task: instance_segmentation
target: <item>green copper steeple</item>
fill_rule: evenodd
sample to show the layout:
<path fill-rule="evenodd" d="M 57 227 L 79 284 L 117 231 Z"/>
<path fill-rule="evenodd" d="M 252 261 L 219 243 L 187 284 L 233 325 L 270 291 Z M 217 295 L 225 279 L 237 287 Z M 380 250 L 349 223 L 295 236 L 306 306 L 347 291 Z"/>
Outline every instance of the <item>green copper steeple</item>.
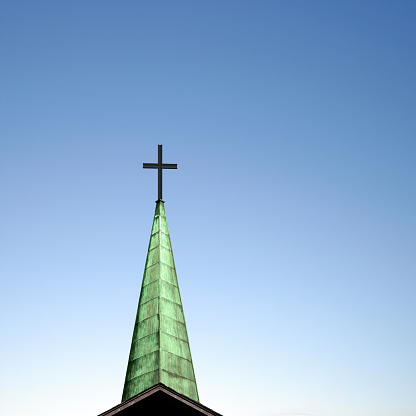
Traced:
<path fill-rule="evenodd" d="M 148 251 L 140 296 L 122 399 L 123 402 L 157 383 L 161 383 L 194 400 L 199 401 L 195 377 L 179 289 L 171 244 L 163 201 L 158 200 L 156 206 Z"/>

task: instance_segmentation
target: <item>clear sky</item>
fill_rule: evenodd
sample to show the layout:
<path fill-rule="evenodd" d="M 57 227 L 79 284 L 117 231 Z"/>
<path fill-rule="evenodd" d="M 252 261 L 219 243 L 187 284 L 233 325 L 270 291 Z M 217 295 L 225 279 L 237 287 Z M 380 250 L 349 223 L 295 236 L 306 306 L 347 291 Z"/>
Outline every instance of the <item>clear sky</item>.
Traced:
<path fill-rule="evenodd" d="M 164 144 L 164 162 L 178 164 L 178 170 L 164 172 L 164 197 L 201 402 L 226 416 L 416 416 L 416 407 L 416 5 L 416 1 L 162 1 L 0 0 L 1 272 L 1 415 L 95 416 L 120 402 L 157 191 L 157 172 L 141 169 L 142 162 L 156 162 L 158 144 Z"/>

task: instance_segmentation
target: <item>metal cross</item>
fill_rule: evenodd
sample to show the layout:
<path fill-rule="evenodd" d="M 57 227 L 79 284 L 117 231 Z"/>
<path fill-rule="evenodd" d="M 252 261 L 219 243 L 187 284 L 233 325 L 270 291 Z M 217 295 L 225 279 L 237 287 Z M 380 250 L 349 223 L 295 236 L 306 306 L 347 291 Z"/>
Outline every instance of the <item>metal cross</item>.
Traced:
<path fill-rule="evenodd" d="M 165 169 L 177 169 L 177 164 L 163 164 L 162 161 L 162 145 L 158 145 L 158 163 L 143 163 L 143 168 L 159 169 L 158 170 L 158 201 L 155 202 L 163 201 L 162 200 L 162 170 Z"/>

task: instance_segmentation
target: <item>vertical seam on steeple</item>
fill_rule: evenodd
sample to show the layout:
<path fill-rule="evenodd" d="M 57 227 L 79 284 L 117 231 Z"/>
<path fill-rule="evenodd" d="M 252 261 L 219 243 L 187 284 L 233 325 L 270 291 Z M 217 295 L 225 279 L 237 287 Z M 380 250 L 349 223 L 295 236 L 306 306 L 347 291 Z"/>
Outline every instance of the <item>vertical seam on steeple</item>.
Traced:
<path fill-rule="evenodd" d="M 161 383 L 162 379 L 162 373 L 161 366 L 162 368 L 161 362 L 162 358 L 161 337 L 161 328 L 160 309 L 160 305 L 161 283 L 161 271 L 162 273 L 161 266 L 161 226 L 162 226 L 161 222 L 160 202 L 159 205 L 159 248 L 158 246 L 159 252 L 159 263 L 158 286 L 158 312 L 159 328 L 158 332 L 159 352 L 158 373 L 159 372 L 158 378 L 158 382 Z"/>
<path fill-rule="evenodd" d="M 195 384 L 195 388 L 197 400 L 195 400 L 199 402 L 199 395 L 197 386 L 195 373 L 190 346 L 189 338 L 186 324 L 185 313 L 184 315 L 183 305 L 179 288 L 179 283 L 177 277 L 176 267 L 173 254 L 173 248 L 170 236 L 170 233 L 168 233 L 169 242 L 173 265 L 173 268 L 175 272 L 176 282 L 178 289 L 179 298 L 180 302 L 180 307 L 182 311 L 182 314 L 184 321 L 183 323 L 185 327 L 185 331 L 190 354 L 190 358 L 191 366 L 193 374 L 193 381 Z"/>

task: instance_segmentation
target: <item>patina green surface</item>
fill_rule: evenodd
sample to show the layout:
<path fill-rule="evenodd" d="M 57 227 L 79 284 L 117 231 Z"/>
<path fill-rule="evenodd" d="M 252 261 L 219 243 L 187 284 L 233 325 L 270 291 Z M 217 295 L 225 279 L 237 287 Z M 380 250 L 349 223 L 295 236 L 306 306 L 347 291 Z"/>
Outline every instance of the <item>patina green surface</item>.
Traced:
<path fill-rule="evenodd" d="M 199 401 L 194 371 L 174 261 L 170 238 L 163 201 L 158 201 L 156 207 L 137 313 L 122 399 L 124 401 L 159 382 L 194 400 Z"/>

